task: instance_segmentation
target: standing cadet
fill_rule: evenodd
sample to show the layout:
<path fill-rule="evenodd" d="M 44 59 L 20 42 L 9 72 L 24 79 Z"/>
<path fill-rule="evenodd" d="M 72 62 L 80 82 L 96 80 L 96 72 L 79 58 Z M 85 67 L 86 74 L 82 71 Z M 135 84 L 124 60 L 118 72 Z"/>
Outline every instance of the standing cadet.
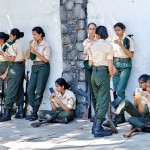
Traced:
<path fill-rule="evenodd" d="M 121 100 L 124 100 L 125 98 L 125 92 L 130 75 L 132 67 L 132 60 L 134 53 L 134 43 L 133 39 L 128 36 L 125 35 L 125 30 L 126 28 L 124 24 L 122 23 L 118 23 L 114 25 L 114 29 L 116 34 L 116 36 L 113 40 L 112 42 L 114 55 L 114 68 L 113 75 L 114 73 L 113 80 L 113 87 L 115 92 L 116 98 L 121 98 Z M 118 123 L 122 123 L 126 121 L 125 120 L 124 114 L 123 114 L 118 121 Z M 119 105 L 118 103 L 117 105 Z"/>
<path fill-rule="evenodd" d="M 95 112 L 96 106 L 96 99 L 95 99 L 91 83 L 92 67 L 93 66 L 89 66 L 88 61 L 89 57 L 88 56 L 89 49 L 92 43 L 94 43 L 96 41 L 95 32 L 97 27 L 95 23 L 89 23 L 88 26 L 88 30 L 87 28 L 88 34 L 88 38 L 84 40 L 83 45 L 84 49 L 83 53 L 83 57 L 85 70 L 85 78 L 86 86 L 86 90 L 87 92 L 89 87 L 91 95 L 92 103 L 94 110 Z"/>
<path fill-rule="evenodd" d="M 5 32 L 0 32 L 0 79 L 1 79 L 4 80 L 5 79 L 3 74 L 4 74 L 7 69 L 8 65 L 8 61 L 5 59 L 6 58 L 2 56 L 3 52 L 5 52 L 7 47 L 5 43 L 7 43 L 5 42 L 9 39 L 9 35 L 4 33 Z M 2 81 L 0 80 L 0 88 L 2 91 L 1 87 L 2 89 Z M 5 85 L 5 88 L 3 89 L 6 89 L 6 81 L 4 85 Z"/>
<path fill-rule="evenodd" d="M 0 118 L 0 122 L 5 121 L 11 120 L 11 110 L 15 101 L 16 101 L 16 105 L 18 106 L 18 111 L 15 116 L 17 118 L 23 118 L 24 116 L 23 110 L 24 98 L 23 82 L 24 78 L 25 70 L 25 66 L 23 62 L 24 61 L 23 48 L 19 40 L 21 38 L 24 36 L 24 33 L 15 28 L 16 29 L 12 29 L 10 33 L 9 41 L 7 44 L 8 47 L 7 48 L 6 52 L 3 53 L 2 56 L 9 61 L 8 73 L 7 80 L 7 90 L 6 97 L 4 105 L 4 113 L 2 117 Z"/>
<path fill-rule="evenodd" d="M 44 41 L 45 34 L 42 28 L 40 27 L 34 27 L 32 30 L 32 32 L 34 40 L 30 41 L 29 46 L 29 48 L 27 54 L 27 59 L 30 59 L 30 57 L 33 61 L 32 70 L 27 91 L 29 102 L 32 107 L 33 111 L 31 115 L 26 119 L 29 119 L 31 121 L 37 120 L 38 118 L 37 112 L 38 112 L 40 105 L 42 101 L 44 91 L 46 86 L 50 71 L 50 66 L 49 62 L 50 50 L 49 46 L 45 40 Z"/>
<path fill-rule="evenodd" d="M 113 73 L 113 53 L 111 45 L 106 42 L 105 39 L 107 39 L 108 35 L 106 27 L 102 26 L 99 26 L 96 30 L 96 36 L 98 40 L 90 46 L 89 61 L 89 65 L 92 66 L 93 66 L 92 77 L 91 76 L 92 85 L 94 93 L 96 100 L 96 113 L 92 129 L 92 133 L 94 134 L 94 137 L 99 137 L 108 136 L 112 135 L 112 132 L 104 129 L 102 126 L 103 123 L 105 119 L 106 113 L 107 113 L 110 99 L 110 77 L 112 77 Z"/>

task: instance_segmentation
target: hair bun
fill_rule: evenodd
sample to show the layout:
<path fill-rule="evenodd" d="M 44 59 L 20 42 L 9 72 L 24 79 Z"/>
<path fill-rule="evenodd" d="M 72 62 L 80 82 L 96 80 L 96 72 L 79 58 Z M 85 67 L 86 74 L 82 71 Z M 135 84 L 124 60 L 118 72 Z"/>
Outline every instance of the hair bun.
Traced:
<path fill-rule="evenodd" d="M 20 32 L 20 38 L 23 38 L 24 36 L 24 32 Z"/>
<path fill-rule="evenodd" d="M 9 35 L 7 34 L 5 34 L 5 39 L 4 37 L 5 41 L 5 42 L 9 39 Z"/>

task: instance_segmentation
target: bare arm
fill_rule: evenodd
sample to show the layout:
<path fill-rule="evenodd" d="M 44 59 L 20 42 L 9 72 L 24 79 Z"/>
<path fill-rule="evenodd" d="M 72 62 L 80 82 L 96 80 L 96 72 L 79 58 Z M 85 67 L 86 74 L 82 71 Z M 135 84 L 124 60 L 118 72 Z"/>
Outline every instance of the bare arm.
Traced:
<path fill-rule="evenodd" d="M 138 104 L 136 99 L 135 98 L 134 96 L 134 106 L 137 107 L 138 107 Z"/>
<path fill-rule="evenodd" d="M 15 60 L 16 56 L 7 56 L 9 55 L 5 52 L 2 52 L 1 50 L 0 55 L 1 55 L 7 60 L 13 62 Z"/>
<path fill-rule="evenodd" d="M 147 104 L 143 104 L 142 105 L 141 100 L 137 100 L 138 105 L 138 109 L 142 114 L 144 112 L 146 105 Z"/>
<path fill-rule="evenodd" d="M 93 64 L 92 60 L 89 60 L 89 66 L 93 66 Z"/>
<path fill-rule="evenodd" d="M 50 99 L 50 104 L 52 108 L 52 110 L 56 110 L 57 108 L 52 100 L 55 96 L 53 95 L 55 94 L 51 94 Z"/>
<path fill-rule="evenodd" d="M 31 46 L 30 46 L 26 54 L 26 58 L 29 59 L 30 59 Z"/>
<path fill-rule="evenodd" d="M 120 46 L 123 50 L 126 55 L 131 58 L 133 58 L 134 52 L 132 51 L 130 51 L 127 49 L 126 48 L 121 42 L 122 41 L 118 39 L 118 40 L 113 41 Z"/>
<path fill-rule="evenodd" d="M 113 75 L 113 60 L 112 59 L 108 59 L 108 65 L 109 73 L 112 78 Z"/>
<path fill-rule="evenodd" d="M 55 101 L 59 102 L 58 103 L 64 111 L 69 111 L 71 109 L 69 108 L 61 102 L 61 101 L 58 97 L 54 97 Z"/>
<path fill-rule="evenodd" d="M 130 51 L 127 49 L 125 47 L 121 42 L 119 45 L 123 50 L 125 54 L 131 58 L 133 58 L 134 52 Z"/>
<path fill-rule="evenodd" d="M 4 80 L 5 80 L 8 74 L 8 68 L 9 68 L 8 66 L 4 74 L 0 76 L 1 79 Z"/>
<path fill-rule="evenodd" d="M 37 57 L 44 62 L 47 63 L 49 62 L 45 57 L 40 54 L 33 48 L 31 48 L 31 52 L 37 56 L 35 57 Z"/>

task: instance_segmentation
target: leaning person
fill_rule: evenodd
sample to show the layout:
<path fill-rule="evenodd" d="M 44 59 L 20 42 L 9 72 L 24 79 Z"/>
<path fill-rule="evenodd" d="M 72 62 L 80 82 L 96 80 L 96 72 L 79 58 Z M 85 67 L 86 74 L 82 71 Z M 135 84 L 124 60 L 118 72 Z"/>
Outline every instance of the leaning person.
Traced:
<path fill-rule="evenodd" d="M 6 98 L 4 104 L 4 113 L 2 117 L 0 118 L 0 122 L 11 120 L 11 111 L 13 107 L 13 105 L 16 101 L 17 108 L 18 107 L 16 115 L 15 113 L 15 118 L 19 118 L 20 119 L 24 118 L 24 112 L 23 108 L 24 102 L 24 91 L 23 84 L 25 71 L 24 58 L 24 50 L 20 40 L 24 35 L 24 33 L 19 31 L 19 29 L 15 28 L 13 29 L 12 29 L 10 33 L 9 40 L 7 43 L 8 48 L 7 46 L 6 52 L 3 52 L 2 56 L 7 60 L 9 61 L 9 66 L 7 70 L 7 87 Z"/>
<path fill-rule="evenodd" d="M 125 92 L 128 82 L 131 73 L 132 65 L 132 57 L 133 59 L 135 49 L 134 42 L 130 35 L 127 36 L 125 33 L 126 27 L 124 24 L 119 22 L 114 25 L 114 30 L 116 35 L 112 41 L 113 51 L 114 61 L 113 82 L 113 86 L 115 93 L 116 96 L 115 97 L 116 103 L 117 103 L 117 96 L 122 100 L 126 99 L 125 98 Z M 125 122 L 125 117 L 123 113 L 119 118 L 118 116 L 118 123 L 122 123 Z M 118 104 L 120 103 L 116 104 L 115 105 L 120 105 Z"/>
<path fill-rule="evenodd" d="M 90 92 L 92 104 L 94 109 L 94 113 L 95 113 L 96 107 L 96 99 L 95 99 L 92 87 L 91 80 L 92 70 L 92 66 L 89 66 L 88 61 L 89 61 L 89 57 L 88 55 L 90 48 L 91 45 L 97 40 L 96 37 L 95 33 L 97 26 L 95 23 L 89 23 L 87 29 L 88 34 L 88 38 L 84 40 L 83 45 L 84 50 L 83 51 L 83 55 L 82 57 L 84 62 L 85 72 L 85 78 L 86 86 L 86 90 L 87 92 L 89 87 L 90 91 Z M 92 118 L 91 119 L 92 121 Z"/>
<path fill-rule="evenodd" d="M 29 100 L 29 104 L 31 105 L 32 109 L 33 110 L 31 115 L 25 118 L 28 119 L 26 120 L 33 121 L 38 119 L 37 111 L 38 112 L 40 105 L 42 101 L 44 92 L 45 90 L 49 75 L 50 71 L 49 56 L 50 58 L 50 49 L 48 43 L 44 40 L 45 34 L 42 28 L 40 27 L 35 27 L 32 29 L 32 33 L 34 40 L 31 40 L 29 44 L 29 48 L 27 53 L 26 55 L 27 59 L 31 59 L 33 62 L 32 68 L 31 75 L 28 86 L 27 91 L 28 98 Z"/>
<path fill-rule="evenodd" d="M 6 58 L 3 58 L 5 57 L 1 55 L 6 51 L 7 47 L 7 43 L 6 45 L 8 38 L 9 40 L 9 35 L 3 32 L 0 32 L 0 79 L 3 79 L 1 80 L 0 81 L 0 88 L 2 91 L 2 80 L 4 80 L 4 91 L 2 92 L 6 93 L 6 81 L 4 75 L 5 71 L 6 71 L 8 66 L 8 62 Z"/>

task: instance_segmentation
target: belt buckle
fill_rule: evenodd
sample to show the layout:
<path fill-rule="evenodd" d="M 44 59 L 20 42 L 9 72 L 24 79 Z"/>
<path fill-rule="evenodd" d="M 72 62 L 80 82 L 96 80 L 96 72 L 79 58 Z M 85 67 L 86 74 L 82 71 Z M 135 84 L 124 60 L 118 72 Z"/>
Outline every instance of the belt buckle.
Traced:
<path fill-rule="evenodd" d="M 120 59 L 121 58 L 116 58 L 116 62 L 117 60 L 119 63 Z"/>

